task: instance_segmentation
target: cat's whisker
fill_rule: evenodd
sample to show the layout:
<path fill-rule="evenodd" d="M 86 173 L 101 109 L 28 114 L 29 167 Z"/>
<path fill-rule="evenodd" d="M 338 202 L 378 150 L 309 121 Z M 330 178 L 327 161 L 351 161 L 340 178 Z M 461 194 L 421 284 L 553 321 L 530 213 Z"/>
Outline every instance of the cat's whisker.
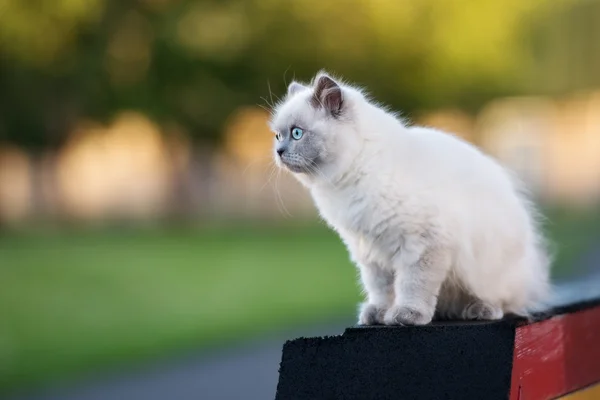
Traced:
<path fill-rule="evenodd" d="M 270 184 L 276 172 L 278 167 L 276 166 L 274 162 L 272 162 L 270 166 L 270 171 L 269 176 L 268 178 L 259 191 L 260 194 L 263 190 L 264 190 L 266 186 Z"/>
<path fill-rule="evenodd" d="M 274 104 L 270 103 L 268 99 L 266 97 L 262 97 L 261 95 L 260 99 L 261 99 L 266 103 L 270 110 L 274 109 Z M 273 111 L 269 111 L 271 112 Z"/>
<path fill-rule="evenodd" d="M 281 194 L 279 191 L 279 178 L 281 174 L 281 170 L 277 168 L 275 175 L 275 181 L 273 184 L 273 194 L 275 195 L 275 199 L 277 204 L 277 208 L 281 214 L 285 217 L 286 215 L 285 211 L 286 209 L 284 204 L 283 203 L 283 199 L 281 198 Z"/>
<path fill-rule="evenodd" d="M 316 165 L 313 161 L 313 167 L 332 188 L 337 188 L 337 185 L 327 176 L 325 174 L 318 165 Z"/>
<path fill-rule="evenodd" d="M 284 72 L 283 77 L 284 86 L 287 87 L 288 85 L 288 83 L 286 81 L 286 74 L 291 67 L 292 65 L 290 64 L 286 69 Z"/>
<path fill-rule="evenodd" d="M 282 214 L 287 214 L 287 216 L 292 217 L 292 215 L 289 211 L 285 205 L 279 189 L 279 185 L 281 174 L 281 170 L 277 170 L 277 176 L 275 180 L 275 182 L 274 189 L 277 196 L 278 201 L 279 209 Z"/>
<path fill-rule="evenodd" d="M 277 187 L 277 177 L 278 171 L 276 171 L 275 174 L 275 180 L 272 186 L 273 194 L 275 198 L 278 211 L 281 213 L 279 214 L 283 214 L 282 208 L 280 203 L 280 199 L 277 192 L 278 188 Z"/>
<path fill-rule="evenodd" d="M 332 181 L 324 174 L 316 164 L 310 164 L 310 163 L 306 165 L 311 171 L 321 176 L 325 182 L 331 186 L 331 187 L 336 188 L 336 184 L 335 186 Z"/>
<path fill-rule="evenodd" d="M 271 104 L 274 104 L 273 98 L 273 94 L 271 88 L 269 80 L 267 80 L 267 84 L 269 92 L 270 100 L 271 100 Z"/>
<path fill-rule="evenodd" d="M 272 109 L 267 106 L 262 105 L 257 103 L 256 105 L 258 106 L 267 112 L 267 113 L 272 114 Z"/>
<path fill-rule="evenodd" d="M 336 188 L 336 185 L 332 182 L 330 178 L 325 175 L 324 173 L 314 161 L 308 159 L 300 154 L 296 154 L 306 163 L 306 166 L 310 171 L 315 173 L 321 176 L 331 187 Z"/>
<path fill-rule="evenodd" d="M 267 82 L 268 88 L 271 101 L 272 107 L 273 108 L 275 108 L 275 103 L 273 99 L 273 97 L 274 95 L 276 99 L 279 103 L 280 99 L 280 98 L 273 94 L 271 88 L 270 82 L 268 80 Z"/>
<path fill-rule="evenodd" d="M 270 156 L 261 156 L 256 159 L 248 163 L 247 165 L 242 172 L 242 176 L 245 176 L 249 169 L 258 163 L 270 158 Z"/>

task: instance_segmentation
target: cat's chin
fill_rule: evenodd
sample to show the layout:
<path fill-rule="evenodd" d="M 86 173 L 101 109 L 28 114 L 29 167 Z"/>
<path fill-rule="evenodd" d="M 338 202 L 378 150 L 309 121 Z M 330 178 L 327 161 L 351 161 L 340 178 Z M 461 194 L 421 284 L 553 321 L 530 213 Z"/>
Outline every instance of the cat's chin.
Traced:
<path fill-rule="evenodd" d="M 304 174 L 309 172 L 310 171 L 310 167 L 301 163 L 297 163 L 292 161 L 283 159 L 280 159 L 276 161 L 277 165 L 281 168 L 289 171 L 296 174 L 304 173 Z"/>
<path fill-rule="evenodd" d="M 293 173 L 299 174 L 302 173 L 304 174 L 309 172 L 309 169 L 305 166 L 290 164 L 282 163 L 284 167 L 284 168 Z"/>

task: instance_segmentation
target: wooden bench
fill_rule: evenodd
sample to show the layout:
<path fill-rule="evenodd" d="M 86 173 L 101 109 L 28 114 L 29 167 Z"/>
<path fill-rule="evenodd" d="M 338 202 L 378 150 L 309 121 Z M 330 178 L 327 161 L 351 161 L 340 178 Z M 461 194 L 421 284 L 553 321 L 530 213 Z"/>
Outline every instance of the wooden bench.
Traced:
<path fill-rule="evenodd" d="M 542 315 L 536 315 L 533 322 L 512 318 L 494 322 L 437 322 L 421 327 L 350 327 L 340 336 L 309 338 L 300 338 L 286 342 L 283 349 L 276 400 L 360 399 L 411 399 L 540 400 L 561 398 L 570 399 L 600 399 L 600 275 L 558 285 L 557 300 L 552 309 Z"/>

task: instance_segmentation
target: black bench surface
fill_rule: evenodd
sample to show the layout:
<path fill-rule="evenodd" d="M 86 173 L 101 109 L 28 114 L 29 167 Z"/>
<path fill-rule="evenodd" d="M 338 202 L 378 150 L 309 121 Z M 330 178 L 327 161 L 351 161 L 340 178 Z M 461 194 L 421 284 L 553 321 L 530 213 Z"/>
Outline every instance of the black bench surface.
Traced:
<path fill-rule="evenodd" d="M 488 322 L 463 322 L 441 321 L 419 327 L 388 327 L 382 326 L 362 327 L 358 326 L 347 328 L 343 334 L 337 336 L 295 339 L 284 343 L 276 400 L 363 399 L 508 399 L 510 390 L 516 327 L 533 322 L 515 318 L 506 318 L 500 321 Z M 548 312 L 534 316 L 535 322 L 543 321 L 557 315 L 572 313 L 600 306 L 600 275 L 570 280 L 558 285 L 554 304 Z"/>

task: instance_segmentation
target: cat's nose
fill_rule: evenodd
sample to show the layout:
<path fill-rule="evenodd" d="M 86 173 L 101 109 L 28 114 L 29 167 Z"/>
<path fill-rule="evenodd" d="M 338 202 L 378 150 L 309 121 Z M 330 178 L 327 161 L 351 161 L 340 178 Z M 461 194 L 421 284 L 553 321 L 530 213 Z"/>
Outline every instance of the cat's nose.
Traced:
<path fill-rule="evenodd" d="M 281 157 L 285 151 L 285 148 L 279 148 L 276 150 L 278 155 Z"/>

